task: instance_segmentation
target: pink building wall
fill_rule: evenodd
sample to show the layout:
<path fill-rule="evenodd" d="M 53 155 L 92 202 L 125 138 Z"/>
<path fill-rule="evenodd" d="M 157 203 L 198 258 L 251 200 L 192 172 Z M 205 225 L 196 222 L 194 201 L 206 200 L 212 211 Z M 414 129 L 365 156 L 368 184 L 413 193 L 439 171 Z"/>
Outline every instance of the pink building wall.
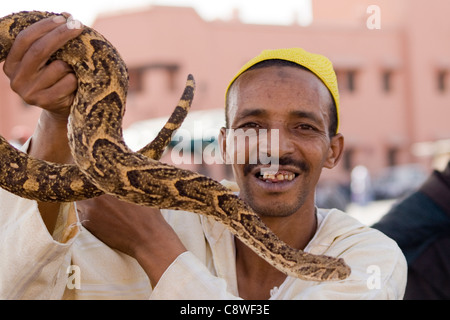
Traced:
<path fill-rule="evenodd" d="M 450 2 L 443 0 L 426 1 L 420 0 L 347 0 L 343 1 L 313 0 L 314 23 L 307 27 L 295 25 L 281 26 L 247 25 L 236 20 L 205 22 L 190 8 L 166 7 L 150 7 L 124 13 L 100 16 L 93 26 L 105 35 L 118 49 L 129 67 L 134 89 L 138 82 L 142 90 L 129 92 L 124 126 L 128 127 L 137 121 L 169 115 L 181 94 L 187 74 L 191 73 L 196 77 L 197 89 L 192 111 L 223 108 L 225 87 L 236 71 L 248 60 L 264 49 L 297 46 L 328 56 L 333 62 L 340 78 L 342 131 L 346 138 L 347 157 L 336 170 L 325 172 L 324 179 L 348 180 L 351 167 L 363 164 L 374 174 L 393 162 L 397 164 L 416 162 L 430 165 L 429 159 L 417 158 L 411 152 L 412 143 L 450 138 L 450 21 L 446 16 L 450 10 Z M 0 77 L 0 133 L 10 139 L 13 126 L 22 125 L 34 129 L 38 112 L 35 108 L 27 107 L 9 91 L 8 81 Z M 369 16 L 367 6 L 377 4 L 381 10 L 381 30 L 369 30 L 365 24 Z M 350 92 L 345 83 L 348 72 L 354 72 L 355 90 Z M 438 90 L 438 74 L 446 74 L 446 89 Z M 383 76 L 390 73 L 390 91 L 383 90 Z"/>

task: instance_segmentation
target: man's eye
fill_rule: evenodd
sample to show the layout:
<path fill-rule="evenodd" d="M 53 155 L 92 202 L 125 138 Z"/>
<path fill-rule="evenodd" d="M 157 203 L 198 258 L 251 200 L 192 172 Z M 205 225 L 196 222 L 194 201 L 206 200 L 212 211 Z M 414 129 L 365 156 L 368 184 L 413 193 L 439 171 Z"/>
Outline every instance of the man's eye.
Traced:
<path fill-rule="evenodd" d="M 299 127 L 298 128 L 302 130 L 311 130 L 313 131 L 317 129 L 313 126 L 308 124 L 301 124 L 297 126 Z"/>
<path fill-rule="evenodd" d="M 261 125 L 258 124 L 253 122 L 249 122 L 244 124 L 240 127 L 243 128 L 262 128 Z"/>

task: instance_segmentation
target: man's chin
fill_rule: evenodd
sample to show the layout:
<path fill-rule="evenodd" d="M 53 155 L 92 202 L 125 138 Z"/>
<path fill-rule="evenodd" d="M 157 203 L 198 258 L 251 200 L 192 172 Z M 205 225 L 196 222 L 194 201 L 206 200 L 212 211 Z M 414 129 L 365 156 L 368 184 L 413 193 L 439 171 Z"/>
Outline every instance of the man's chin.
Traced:
<path fill-rule="evenodd" d="M 292 197 L 287 201 L 283 197 L 271 196 L 260 197 L 262 196 L 256 197 L 245 197 L 244 201 L 246 201 L 253 210 L 261 217 L 286 217 L 291 215 L 298 211 L 302 206 L 304 202 L 299 199 L 293 203 Z"/>

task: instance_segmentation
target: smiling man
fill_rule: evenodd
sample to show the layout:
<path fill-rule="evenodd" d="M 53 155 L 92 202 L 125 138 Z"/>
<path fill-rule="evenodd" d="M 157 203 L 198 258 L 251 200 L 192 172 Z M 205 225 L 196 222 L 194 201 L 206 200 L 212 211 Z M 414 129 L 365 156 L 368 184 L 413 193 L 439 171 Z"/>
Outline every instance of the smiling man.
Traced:
<path fill-rule="evenodd" d="M 231 234 L 224 226 L 210 218 L 202 216 L 189 216 L 191 213 L 162 210 L 163 219 L 149 223 L 149 208 L 131 210 L 118 202 L 114 206 L 113 213 L 98 214 L 107 200 L 85 201 L 80 207 L 81 218 L 87 220 L 84 226 L 112 247 L 132 255 L 144 269 L 154 287 L 151 298 L 162 299 L 401 299 L 406 285 L 406 266 L 404 257 L 395 242 L 379 232 L 369 228 L 336 209 L 326 210 L 315 208 L 315 188 L 323 168 L 331 169 L 336 166 L 342 154 L 344 137 L 339 132 L 339 97 L 336 78 L 331 62 L 325 57 L 296 48 L 265 51 L 243 67 L 231 82 L 226 94 L 226 128 L 222 128 L 219 138 L 223 156 L 231 162 L 236 183 L 227 184 L 238 191 L 240 195 L 278 236 L 292 247 L 316 254 L 322 254 L 343 258 L 352 269 L 350 277 L 344 281 L 326 282 L 309 282 L 285 275 L 263 260 Z M 273 163 L 254 162 L 249 159 L 255 153 L 268 155 Z M 268 140 L 254 139 L 245 144 L 237 133 L 250 137 L 266 134 Z M 110 233 L 114 228 L 121 234 Z M 133 223 L 126 222 L 139 216 Z"/>
<path fill-rule="evenodd" d="M 276 150 L 278 171 L 263 171 L 269 165 L 242 163 L 233 165 L 233 172 L 240 191 L 240 197 L 250 205 L 270 228 L 286 242 L 294 247 L 303 249 L 313 237 L 317 229 L 317 220 L 315 206 L 315 188 L 323 168 L 332 168 L 337 164 L 343 149 L 343 136 L 337 133 L 337 116 L 335 100 L 326 86 L 315 74 L 294 62 L 276 59 L 280 56 L 290 55 L 292 61 L 299 57 L 309 57 L 330 65 L 324 57 L 310 54 L 300 49 L 265 51 L 242 69 L 231 83 L 227 92 L 226 111 L 226 125 L 233 130 L 277 131 L 278 141 L 272 141 L 269 150 Z M 269 269 L 257 274 L 254 271 L 255 262 L 249 263 L 238 255 L 237 268 L 247 275 L 238 278 L 242 288 L 251 288 L 253 284 L 262 283 L 256 279 L 265 274 L 277 274 Z M 252 256 L 246 247 L 237 241 L 237 252 L 245 252 L 245 256 Z M 330 86 L 336 84 L 332 71 L 328 70 L 327 80 L 331 79 Z M 222 138 L 223 153 L 227 153 L 227 139 Z M 221 137 L 227 133 L 222 128 Z M 238 146 L 232 150 L 242 150 Z M 283 275 L 279 273 L 279 278 L 283 280 Z M 255 293 L 261 288 L 255 288 Z"/>
<path fill-rule="evenodd" d="M 50 207 L 17 197 L 4 191 L 0 192 L 0 224 L 7 227 L 1 232 L 0 298 L 129 299 L 147 298 L 160 299 L 401 299 L 406 285 L 406 262 L 396 243 L 379 232 L 362 224 L 336 209 L 316 209 L 314 198 L 315 187 L 323 169 L 335 167 L 342 155 L 343 137 L 339 132 L 339 98 L 335 73 L 330 60 L 297 48 L 264 51 L 240 70 L 229 86 L 226 105 L 227 127 L 220 131 L 220 144 L 223 155 L 233 157 L 242 150 L 248 157 L 255 147 L 267 153 L 276 165 L 261 162 L 239 161 L 232 164 L 236 182 L 226 184 L 240 195 L 281 239 L 291 246 L 315 254 L 343 258 L 351 268 L 351 275 L 343 281 L 318 282 L 308 281 L 285 275 L 266 262 L 232 235 L 226 227 L 211 218 L 187 212 L 154 209 L 121 202 L 107 195 L 75 204 L 62 204 Z M 49 70 L 45 63 L 52 52 L 47 48 L 60 46 L 75 35 L 49 21 L 42 21 L 27 31 L 14 45 L 19 49 L 5 63 L 17 93 L 33 84 L 35 94 L 45 93 L 47 89 L 34 85 L 41 82 L 33 74 Z M 67 146 L 67 118 L 53 116 L 53 106 L 59 102 L 56 95 L 44 95 L 46 120 L 41 122 L 31 140 L 30 154 L 51 161 L 57 155 L 60 162 L 70 162 L 70 152 Z M 251 131 L 257 135 L 276 132 L 268 141 L 257 140 L 256 145 L 244 145 L 244 150 L 231 147 L 235 140 L 228 135 L 234 130 Z M 75 265 L 81 284 L 67 286 L 67 271 L 71 264 Z M 36 40 L 46 53 L 35 57 L 26 50 Z M 41 36 L 55 29 L 65 36 L 61 39 Z M 47 74 L 55 84 L 61 82 L 57 70 Z M 73 93 L 65 84 L 63 96 L 73 99 Z M 24 78 L 16 72 L 18 68 L 32 74 Z M 76 79 L 65 79 L 76 88 Z M 30 68 L 30 64 L 43 66 L 37 70 Z M 53 222 L 47 224 L 49 213 Z M 69 108 L 71 103 L 65 103 L 64 108 Z"/>
<path fill-rule="evenodd" d="M 336 124 L 330 129 L 331 123 L 337 124 L 336 115 L 334 101 L 330 93 L 320 79 L 311 72 L 295 64 L 280 60 L 269 60 L 257 64 L 241 75 L 231 85 L 227 95 L 227 122 L 231 129 L 278 131 L 278 141 L 273 141 L 276 143 L 278 172 L 263 172 L 264 166 L 245 163 L 233 166 L 233 172 L 241 191 L 240 195 L 259 213 L 267 211 L 269 203 L 284 207 L 278 214 L 270 210 L 267 215 L 285 216 L 300 209 L 307 201 L 312 205 L 308 209 L 314 209 L 314 191 L 323 167 L 333 168 L 339 159 L 343 148 L 343 138 L 341 134 L 336 134 Z M 226 152 L 226 144 L 223 151 Z"/>

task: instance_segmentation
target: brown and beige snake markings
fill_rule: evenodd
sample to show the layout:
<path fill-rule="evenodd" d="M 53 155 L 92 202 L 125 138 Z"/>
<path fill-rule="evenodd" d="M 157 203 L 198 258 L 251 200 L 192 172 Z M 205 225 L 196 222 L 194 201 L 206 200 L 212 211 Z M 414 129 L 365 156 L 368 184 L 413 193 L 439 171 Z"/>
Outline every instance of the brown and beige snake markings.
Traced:
<path fill-rule="evenodd" d="M 78 80 L 78 89 L 69 117 L 68 134 L 75 165 L 59 165 L 31 158 L 13 148 L 2 138 L 0 142 L 0 186 L 5 189 L 22 197 L 36 200 L 65 202 L 89 198 L 105 193 L 113 195 L 125 201 L 158 208 L 190 211 L 212 217 L 227 226 L 232 233 L 264 259 L 286 274 L 306 280 L 318 281 L 341 280 L 349 276 L 351 270 L 342 259 L 320 255 L 314 255 L 289 247 L 270 231 L 248 205 L 232 192 L 213 179 L 157 161 L 171 134 L 183 121 L 193 95 L 193 78 L 189 77 L 187 87 L 178 107 L 160 134 L 158 139 L 139 152 L 134 152 L 127 147 L 122 136 L 122 125 L 128 81 L 127 69 L 117 50 L 101 35 L 93 29 L 86 27 L 83 33 L 55 53 L 51 58 L 64 60 L 73 68 Z M 17 34 L 26 27 L 44 18 L 54 16 L 53 12 L 18 12 L 0 19 L 0 60 L 5 59 Z"/>

